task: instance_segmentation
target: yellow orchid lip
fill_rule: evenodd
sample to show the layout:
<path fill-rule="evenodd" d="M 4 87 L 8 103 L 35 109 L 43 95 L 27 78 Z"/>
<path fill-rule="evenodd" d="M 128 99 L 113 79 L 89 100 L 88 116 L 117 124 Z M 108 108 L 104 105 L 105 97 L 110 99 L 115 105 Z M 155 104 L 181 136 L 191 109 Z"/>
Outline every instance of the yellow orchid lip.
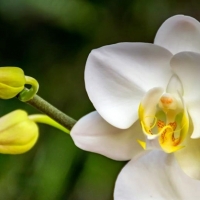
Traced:
<path fill-rule="evenodd" d="M 159 138 L 158 139 L 159 144 L 162 149 L 167 153 L 171 153 L 181 149 L 184 147 L 183 142 L 187 135 L 189 126 L 189 121 L 187 112 L 183 98 L 179 95 L 176 95 L 167 93 L 161 94 L 161 90 L 154 88 L 149 91 L 141 102 L 138 111 L 142 129 L 147 138 L 151 140 Z M 141 146 L 146 150 L 146 143 L 142 141 L 138 141 Z"/>

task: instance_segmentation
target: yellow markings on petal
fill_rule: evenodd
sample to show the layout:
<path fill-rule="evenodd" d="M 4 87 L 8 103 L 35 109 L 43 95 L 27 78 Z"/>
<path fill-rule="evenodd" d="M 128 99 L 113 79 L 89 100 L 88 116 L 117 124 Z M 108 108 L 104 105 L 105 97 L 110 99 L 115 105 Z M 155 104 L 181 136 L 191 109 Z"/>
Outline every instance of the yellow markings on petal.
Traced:
<path fill-rule="evenodd" d="M 144 109 L 142 105 L 140 104 L 142 103 L 140 103 L 138 111 L 138 115 L 140 120 L 143 119 L 144 113 Z"/>
<path fill-rule="evenodd" d="M 157 121 L 157 118 L 154 116 L 145 116 L 144 113 L 144 109 L 142 105 L 140 104 L 139 108 L 138 112 L 139 110 L 139 117 L 142 129 L 145 134 L 149 137 L 151 137 L 148 139 L 155 139 L 153 138 L 157 137 L 157 135 L 153 135 L 152 130 L 156 125 Z"/>
<path fill-rule="evenodd" d="M 147 135 L 148 139 L 153 139 L 157 137 L 159 135 L 153 131 L 154 127 L 156 127 L 157 119 L 156 115 L 155 117 L 157 110 L 157 106 L 158 102 L 162 95 L 164 91 L 164 89 L 162 88 L 151 88 L 153 89 L 149 90 L 143 98 L 139 106 L 138 113 L 142 128 L 143 132 Z"/>
<path fill-rule="evenodd" d="M 185 147 L 183 143 L 188 133 L 189 125 L 189 121 L 186 107 L 184 101 L 182 97 L 179 93 L 162 93 L 162 90 L 158 88 L 154 88 L 147 92 L 147 93 L 142 100 L 139 106 L 138 113 L 142 129 L 144 133 L 150 141 L 151 140 L 157 138 L 161 148 L 167 153 L 172 153 Z M 138 140 L 138 142 L 145 150 L 147 145 L 146 143 Z"/>
<path fill-rule="evenodd" d="M 165 130 L 172 127 L 169 125 L 165 125 L 164 121 L 156 119 L 158 118 L 154 116 L 145 116 L 145 118 L 141 120 L 141 124 L 143 132 L 147 137 L 147 138 L 151 140 L 152 139 L 154 139 L 160 135 L 164 132 L 167 131 Z M 147 118 L 149 118 L 149 120 L 148 121 L 144 119 Z M 150 121 L 151 118 L 151 122 L 149 123 L 147 123 Z M 158 129 L 155 129 L 156 128 Z"/>
<path fill-rule="evenodd" d="M 146 143 L 144 141 L 138 140 L 137 141 L 141 146 L 145 151 L 146 149 Z"/>
<path fill-rule="evenodd" d="M 189 126 L 189 121 L 188 117 L 187 112 L 185 109 L 183 115 L 182 113 L 182 118 L 179 117 L 176 122 L 172 122 L 168 124 L 168 128 L 163 131 L 159 138 L 159 142 L 162 149 L 167 153 L 171 153 L 181 149 L 184 148 L 183 142 L 187 135 Z M 177 130 L 176 131 L 177 126 L 177 122 L 179 125 L 181 127 Z"/>
<path fill-rule="evenodd" d="M 143 132 L 147 135 L 153 135 L 152 130 L 155 126 L 157 121 L 157 118 L 152 116 L 148 116 L 144 117 L 149 119 L 144 120 L 146 119 L 141 119 L 140 123 L 141 121 L 141 124 Z M 148 123 L 146 121 L 148 120 L 148 121 L 152 121 Z"/>

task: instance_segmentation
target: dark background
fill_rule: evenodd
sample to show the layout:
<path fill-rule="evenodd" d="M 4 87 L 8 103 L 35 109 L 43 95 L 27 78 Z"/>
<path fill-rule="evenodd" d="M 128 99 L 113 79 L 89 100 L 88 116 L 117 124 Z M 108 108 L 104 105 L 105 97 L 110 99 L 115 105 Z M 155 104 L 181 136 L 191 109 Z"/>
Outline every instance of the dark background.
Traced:
<path fill-rule="evenodd" d="M 40 84 L 39 95 L 73 118 L 77 119 L 94 110 L 87 96 L 84 86 L 84 68 L 87 57 L 91 50 L 106 45 L 121 42 L 152 42 L 159 26 L 172 15 L 181 14 L 190 15 L 200 21 L 199 1 L 173 0 L 96 0 L 0 0 L 0 66 L 17 66 L 23 69 L 26 75 L 36 78 Z M 102 156 L 82 151 L 75 146 L 70 136 L 46 125 L 40 125 L 40 137 L 33 149 L 22 155 L 0 155 L 0 200 L 112 200 L 114 185 L 117 175 L 125 163 L 113 161 Z M 10 100 L 0 100 L 0 112 L 1 116 L 11 111 L 19 108 L 27 110 L 30 114 L 39 112 L 14 98 Z"/>

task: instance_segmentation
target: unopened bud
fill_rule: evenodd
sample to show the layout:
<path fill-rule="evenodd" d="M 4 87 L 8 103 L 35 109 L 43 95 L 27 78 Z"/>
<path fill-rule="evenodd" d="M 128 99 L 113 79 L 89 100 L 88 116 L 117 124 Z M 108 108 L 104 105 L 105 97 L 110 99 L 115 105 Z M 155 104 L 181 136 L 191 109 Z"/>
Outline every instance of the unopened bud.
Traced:
<path fill-rule="evenodd" d="M 0 118 L 0 153 L 9 154 L 20 154 L 25 152 L 32 148 L 35 143 L 36 143 L 38 136 L 39 133 L 37 124 L 28 118 L 28 116 L 26 112 L 22 110 L 16 110 Z"/>
<path fill-rule="evenodd" d="M 3 99 L 9 99 L 14 97 L 20 92 L 24 89 L 25 81 L 26 83 L 25 76 L 23 70 L 17 67 L 0 67 L 0 98 Z"/>

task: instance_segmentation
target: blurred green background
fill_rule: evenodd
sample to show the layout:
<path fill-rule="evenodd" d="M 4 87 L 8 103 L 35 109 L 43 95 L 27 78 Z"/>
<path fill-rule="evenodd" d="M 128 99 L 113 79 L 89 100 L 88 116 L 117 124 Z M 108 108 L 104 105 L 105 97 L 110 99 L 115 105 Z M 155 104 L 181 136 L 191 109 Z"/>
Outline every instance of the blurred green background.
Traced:
<path fill-rule="evenodd" d="M 156 31 L 165 19 L 176 14 L 183 14 L 192 16 L 200 21 L 199 1 L 173 0 L 106 0 L 0 0 L 0 66 L 20 66 L 27 75 L 34 77 L 39 81 L 40 85 L 39 95 L 73 118 L 77 119 L 94 110 L 87 96 L 84 86 L 84 68 L 87 57 L 91 50 L 102 46 L 119 42 L 153 42 Z M 33 149 L 23 155 L 0 155 L 0 200 L 112 200 L 114 185 L 117 175 L 126 162 L 113 161 L 102 156 L 80 150 L 74 144 L 70 136 L 55 129 L 44 125 L 40 125 L 40 137 Z M 0 111 L 1 116 L 17 108 L 25 109 L 30 113 L 38 113 L 38 111 L 25 104 L 20 102 L 16 99 L 0 101 Z"/>

